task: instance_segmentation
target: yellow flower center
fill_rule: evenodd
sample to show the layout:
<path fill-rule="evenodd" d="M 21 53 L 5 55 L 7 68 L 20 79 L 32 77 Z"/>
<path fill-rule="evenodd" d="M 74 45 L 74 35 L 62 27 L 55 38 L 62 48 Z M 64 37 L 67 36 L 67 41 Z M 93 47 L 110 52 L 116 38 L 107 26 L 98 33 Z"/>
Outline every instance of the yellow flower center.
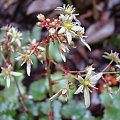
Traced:
<path fill-rule="evenodd" d="M 77 31 L 77 34 L 82 37 L 84 33 L 81 31 Z"/>
<path fill-rule="evenodd" d="M 18 39 L 19 38 L 18 34 L 14 34 L 13 38 L 14 36 L 14 39 Z"/>
<path fill-rule="evenodd" d="M 111 58 L 113 61 L 116 60 L 116 56 L 113 54 L 112 53 Z"/>
<path fill-rule="evenodd" d="M 67 23 L 66 22 L 65 27 L 70 30 L 73 26 L 72 25 L 71 23 Z"/>
<path fill-rule="evenodd" d="M 5 73 L 6 75 L 10 75 L 10 71 L 8 70 L 6 70 Z"/>
<path fill-rule="evenodd" d="M 65 13 L 70 14 L 71 12 L 71 8 L 69 8 L 65 10 Z"/>
<path fill-rule="evenodd" d="M 90 82 L 87 80 L 85 80 L 83 84 L 85 85 L 83 86 L 89 86 Z"/>
<path fill-rule="evenodd" d="M 23 57 L 25 61 L 28 61 L 30 59 L 29 56 L 30 55 L 24 55 Z"/>

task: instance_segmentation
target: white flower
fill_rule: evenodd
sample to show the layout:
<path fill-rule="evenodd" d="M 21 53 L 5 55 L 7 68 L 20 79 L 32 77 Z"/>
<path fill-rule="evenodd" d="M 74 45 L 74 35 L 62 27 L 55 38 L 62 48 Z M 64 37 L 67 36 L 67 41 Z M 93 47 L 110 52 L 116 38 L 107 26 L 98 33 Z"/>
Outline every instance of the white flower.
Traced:
<path fill-rule="evenodd" d="M 94 74 L 95 72 L 94 73 L 95 67 L 94 69 L 93 65 L 89 66 L 88 65 L 85 69 L 85 71 L 87 74 L 89 70 L 89 74 Z"/>
<path fill-rule="evenodd" d="M 93 92 L 89 89 L 92 88 L 98 89 L 95 87 L 95 85 L 100 78 L 102 77 L 102 73 L 94 74 L 93 73 L 92 69 L 88 69 L 90 70 L 88 71 L 85 78 L 83 78 L 80 76 L 78 76 L 78 79 L 80 83 L 81 83 L 79 88 L 78 88 L 74 94 L 77 94 L 81 92 L 81 93 L 84 92 L 84 96 L 86 108 L 87 107 L 91 106 L 90 105 L 90 98 L 89 91 L 91 92 Z"/>
<path fill-rule="evenodd" d="M 85 34 L 85 30 L 83 26 L 80 31 L 77 31 L 77 35 L 80 39 L 83 44 L 91 51 L 91 48 L 90 47 L 86 42 L 84 38 L 88 37 L 83 35 Z"/>
<path fill-rule="evenodd" d="M 63 6 L 64 7 L 58 7 L 54 10 L 58 10 L 61 11 L 65 14 L 68 14 L 70 16 L 76 21 L 80 23 L 79 20 L 77 20 L 76 16 L 80 14 L 74 14 L 75 10 L 75 9 L 72 4 L 71 6 L 69 5 L 66 6 L 64 3 Z"/>
<path fill-rule="evenodd" d="M 109 53 L 105 52 L 103 56 L 105 58 L 115 62 L 116 63 L 120 63 L 119 53 L 115 52 L 114 53 L 111 49 L 111 53 Z"/>
<path fill-rule="evenodd" d="M 21 73 L 12 71 L 12 66 L 10 65 L 7 66 L 9 67 L 1 67 L 2 71 L 0 74 L 0 76 L 4 76 L 4 78 L 6 81 L 6 82 L 8 89 L 10 85 L 10 81 L 15 78 L 13 77 L 15 76 L 21 76 L 23 74 Z"/>
<path fill-rule="evenodd" d="M 66 13 L 67 14 L 73 14 L 75 11 L 75 7 L 74 9 L 72 4 L 71 6 L 69 5 L 66 6 L 64 3 L 63 6 L 64 7 L 58 7 L 54 10 L 58 10 Z"/>
<path fill-rule="evenodd" d="M 70 15 L 65 15 L 61 14 L 59 18 L 61 19 L 62 25 L 62 26 L 58 32 L 58 34 L 60 34 L 65 33 L 67 37 L 68 43 L 70 44 L 72 40 L 73 39 L 71 38 L 76 36 L 75 32 L 80 31 L 81 31 L 82 27 L 78 25 L 80 24 L 77 22 L 71 22 L 73 21 L 73 17 L 68 16 Z"/>
<path fill-rule="evenodd" d="M 15 41 L 18 45 L 20 48 L 21 44 L 21 41 L 20 41 L 22 38 L 22 33 L 17 31 L 19 30 L 16 29 L 16 28 L 12 27 L 8 30 L 7 35 L 10 35 L 12 37 L 11 42 L 11 43 Z"/>
<path fill-rule="evenodd" d="M 31 64 L 33 64 L 31 57 L 31 55 L 27 54 L 22 54 L 16 58 L 14 59 L 18 60 L 22 60 L 24 62 L 20 65 L 22 66 L 25 62 L 27 65 L 27 67 L 26 68 L 28 76 L 30 76 L 31 68 Z"/>

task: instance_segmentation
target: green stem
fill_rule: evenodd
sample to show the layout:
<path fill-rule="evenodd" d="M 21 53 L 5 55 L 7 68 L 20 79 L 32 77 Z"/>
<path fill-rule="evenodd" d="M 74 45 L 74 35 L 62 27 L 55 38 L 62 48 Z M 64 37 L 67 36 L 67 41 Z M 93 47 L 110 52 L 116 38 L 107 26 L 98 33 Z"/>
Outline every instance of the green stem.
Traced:
<path fill-rule="evenodd" d="M 103 74 L 120 74 L 120 72 L 118 71 L 113 71 L 109 72 L 103 72 Z"/>
<path fill-rule="evenodd" d="M 46 46 L 46 63 L 47 73 L 48 77 L 47 75 L 48 79 L 49 87 L 49 94 L 51 98 L 53 94 L 53 91 L 51 79 L 51 71 L 50 66 L 50 62 L 49 58 L 50 60 L 49 53 L 49 42 Z M 54 116 L 53 109 L 53 103 L 54 102 L 50 101 L 50 106 L 51 112 L 50 110 L 49 120 L 53 120 L 54 119 L 53 116 Z"/>
<path fill-rule="evenodd" d="M 113 62 L 113 60 L 111 61 L 110 62 L 102 71 L 103 72 L 107 70 Z"/>
<path fill-rule="evenodd" d="M 20 89 L 15 77 L 14 78 L 15 84 L 18 90 L 20 98 L 19 98 L 21 106 L 23 107 L 25 113 L 26 112 L 28 111 L 28 110 L 25 105 L 24 102 L 23 98 L 24 99 L 23 97 Z"/>

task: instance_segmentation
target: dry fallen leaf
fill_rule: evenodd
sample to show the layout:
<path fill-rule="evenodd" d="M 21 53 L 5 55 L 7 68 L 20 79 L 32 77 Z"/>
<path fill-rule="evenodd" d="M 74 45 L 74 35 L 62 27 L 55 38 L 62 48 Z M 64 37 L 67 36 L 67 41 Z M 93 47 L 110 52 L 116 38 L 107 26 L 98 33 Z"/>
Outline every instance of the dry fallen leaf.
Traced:
<path fill-rule="evenodd" d="M 4 7 L 2 8 L 6 9 L 10 6 L 18 1 L 19 0 L 0 0 L 0 7 Z"/>
<path fill-rule="evenodd" d="M 110 19 L 107 23 L 103 25 L 101 22 L 98 22 L 90 26 L 86 31 L 86 35 L 87 37 L 86 42 L 89 44 L 93 44 L 98 42 L 102 40 L 107 37 L 108 37 L 113 34 L 115 28 L 115 24 L 114 19 Z"/>
<path fill-rule="evenodd" d="M 29 6 L 26 13 L 28 15 L 38 12 L 45 12 L 56 8 L 56 7 L 61 5 L 61 1 L 59 0 L 35 0 L 37 1 L 33 1 Z"/>

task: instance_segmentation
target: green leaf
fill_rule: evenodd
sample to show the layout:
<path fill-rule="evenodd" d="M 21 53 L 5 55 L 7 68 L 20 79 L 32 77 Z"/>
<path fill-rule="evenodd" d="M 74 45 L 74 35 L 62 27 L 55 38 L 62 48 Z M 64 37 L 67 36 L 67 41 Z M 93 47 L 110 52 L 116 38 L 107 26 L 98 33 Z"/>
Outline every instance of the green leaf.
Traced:
<path fill-rule="evenodd" d="M 33 28 L 32 33 L 32 39 L 36 39 L 37 41 L 40 40 L 41 36 L 41 28 L 35 25 Z"/>
<path fill-rule="evenodd" d="M 105 108 L 103 119 L 101 120 L 119 120 L 120 118 L 120 109 L 112 108 L 107 108 L 106 110 Z"/>
<path fill-rule="evenodd" d="M 33 116 L 30 114 L 21 114 L 20 116 L 19 114 L 18 120 L 34 120 Z"/>
<path fill-rule="evenodd" d="M 100 120 L 96 118 L 91 115 L 90 111 L 86 110 L 86 108 L 83 102 L 77 101 L 71 100 L 73 101 L 70 101 L 66 104 L 64 105 L 61 111 L 62 112 L 62 116 L 66 119 L 70 119 L 81 120 Z"/>
<path fill-rule="evenodd" d="M 0 115 L 0 120 L 16 120 L 14 119 L 10 116 L 4 115 Z"/>
<path fill-rule="evenodd" d="M 31 84 L 29 94 L 32 95 L 35 100 L 41 100 L 45 99 L 46 95 L 46 91 L 45 80 L 43 79 L 38 80 L 40 81 L 36 81 Z"/>
<path fill-rule="evenodd" d="M 63 88 L 66 88 L 67 84 L 66 86 L 67 82 L 66 78 L 63 78 L 63 73 L 61 72 L 55 72 L 55 73 L 51 75 L 51 77 L 53 81 L 59 79 L 61 80 L 58 81 L 59 83 L 53 86 L 53 90 L 56 94 L 56 90 L 57 91 Z M 72 90 L 68 89 L 69 99 L 72 99 L 74 93 L 76 89 L 76 86 L 75 89 Z M 74 79 L 71 77 L 68 78 L 70 82 L 74 82 Z M 65 101 L 65 99 L 61 96 L 58 98 L 63 101 Z M 60 79 L 61 78 L 63 79 Z"/>
<path fill-rule="evenodd" d="M 26 102 L 25 100 L 25 104 L 26 106 L 32 114 L 34 116 L 38 116 L 39 115 L 39 111 L 41 107 L 41 103 L 36 103 L 30 100 L 27 100 Z"/>
<path fill-rule="evenodd" d="M 19 106 L 18 102 L 16 102 L 4 101 L 5 102 L 0 102 L 0 114 L 3 113 L 7 112 L 5 111 L 16 110 Z"/>
<path fill-rule="evenodd" d="M 24 39 L 21 40 L 22 44 L 22 45 L 26 45 L 26 42 L 27 44 L 30 38 L 30 34 L 31 35 L 29 31 L 23 31 L 25 32 L 21 32 L 23 33 L 23 37 L 22 38 Z"/>
<path fill-rule="evenodd" d="M 9 88 L 5 87 L 5 89 L 1 90 L 0 93 L 0 100 L 14 101 L 15 101 L 19 100 L 17 98 L 19 95 L 18 89 L 17 88 L 14 82 L 13 84 L 11 81 L 11 84 Z M 20 91 L 21 89 L 22 95 L 25 91 L 25 90 L 22 84 L 23 83 L 19 83 Z"/>
<path fill-rule="evenodd" d="M 47 115 L 48 115 L 48 114 L 50 111 L 50 103 L 48 99 L 46 102 L 42 102 L 41 105 L 41 112 Z"/>
<path fill-rule="evenodd" d="M 119 91 L 116 95 L 116 93 L 113 94 L 113 96 L 112 98 L 106 90 L 100 95 L 101 102 L 106 108 L 113 107 L 119 109 L 120 109 L 119 104 L 120 106 L 120 95 Z M 114 88 L 113 87 L 113 91 L 116 91 L 114 89 L 117 89 L 115 88 Z"/>
<path fill-rule="evenodd" d="M 34 55 L 32 55 L 32 57 L 33 65 L 31 65 L 35 68 L 39 67 L 38 66 L 38 58 Z"/>
<path fill-rule="evenodd" d="M 85 112 L 85 107 L 84 103 L 81 102 L 71 101 L 69 102 L 65 105 L 63 107 L 61 111 L 62 111 L 62 114 L 64 118 L 69 119 L 73 118 L 74 117 L 77 119 L 75 120 L 79 120 L 84 116 Z"/>
<path fill-rule="evenodd" d="M 95 117 L 91 115 L 90 111 L 87 110 L 85 114 L 81 120 L 100 120 L 100 118 Z"/>
<path fill-rule="evenodd" d="M 60 115 L 62 104 L 62 103 L 58 101 L 54 101 L 54 105 L 53 103 L 54 107 L 54 120 L 62 120 L 61 117 L 61 113 Z"/>
<path fill-rule="evenodd" d="M 50 41 L 49 52 L 51 59 L 53 59 L 58 62 L 61 62 L 62 60 L 61 56 L 58 50 L 58 46 L 57 41 L 53 42 L 55 43 L 51 42 Z"/>
<path fill-rule="evenodd" d="M 61 102 L 60 102 L 56 100 L 56 101 L 53 102 L 54 109 L 53 107 L 54 113 L 54 120 L 62 120 L 61 117 L 61 113 L 60 115 L 62 105 Z M 50 111 L 50 102 L 48 99 L 46 102 L 42 102 L 41 105 L 41 112 L 47 115 L 48 115 L 48 114 Z"/>

